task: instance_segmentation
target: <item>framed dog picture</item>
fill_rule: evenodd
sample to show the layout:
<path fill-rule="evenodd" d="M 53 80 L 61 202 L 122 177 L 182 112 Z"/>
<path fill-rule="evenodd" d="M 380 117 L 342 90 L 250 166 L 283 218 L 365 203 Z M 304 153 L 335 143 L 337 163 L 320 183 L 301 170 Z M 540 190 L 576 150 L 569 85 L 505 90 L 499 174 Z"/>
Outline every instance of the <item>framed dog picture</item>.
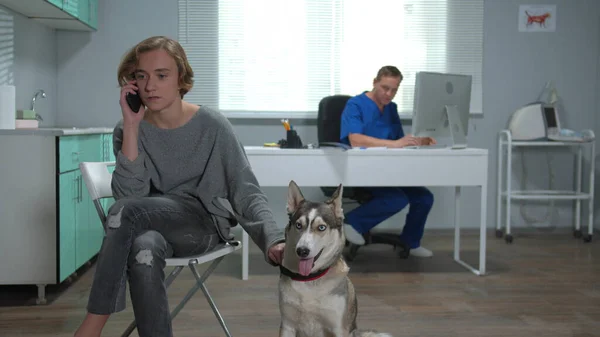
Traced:
<path fill-rule="evenodd" d="M 518 22 L 518 28 L 519 32 L 554 32 L 556 29 L 556 5 L 519 5 Z"/>

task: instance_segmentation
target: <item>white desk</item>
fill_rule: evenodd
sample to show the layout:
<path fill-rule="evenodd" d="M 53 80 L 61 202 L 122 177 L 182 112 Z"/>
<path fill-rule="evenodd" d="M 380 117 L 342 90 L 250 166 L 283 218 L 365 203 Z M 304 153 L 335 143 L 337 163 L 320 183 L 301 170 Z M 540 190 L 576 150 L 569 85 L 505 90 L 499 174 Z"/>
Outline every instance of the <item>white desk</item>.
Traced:
<path fill-rule="evenodd" d="M 454 219 L 455 227 L 454 260 L 477 275 L 485 275 L 486 251 L 486 216 L 488 173 L 488 150 L 471 148 L 462 150 L 440 149 L 421 150 L 409 149 L 354 149 L 346 151 L 338 148 L 303 149 L 286 149 L 248 146 L 245 150 L 251 165 L 261 187 L 288 187 L 290 180 L 294 180 L 300 187 L 336 186 L 340 183 L 347 187 L 369 186 L 455 186 L 455 206 Z M 460 224 L 459 207 L 461 186 L 471 186 L 480 187 L 481 202 L 480 219 L 480 239 L 479 270 L 460 260 Z M 242 277 L 245 281 L 248 277 L 248 235 L 244 230 L 243 237 L 243 246 Z"/>

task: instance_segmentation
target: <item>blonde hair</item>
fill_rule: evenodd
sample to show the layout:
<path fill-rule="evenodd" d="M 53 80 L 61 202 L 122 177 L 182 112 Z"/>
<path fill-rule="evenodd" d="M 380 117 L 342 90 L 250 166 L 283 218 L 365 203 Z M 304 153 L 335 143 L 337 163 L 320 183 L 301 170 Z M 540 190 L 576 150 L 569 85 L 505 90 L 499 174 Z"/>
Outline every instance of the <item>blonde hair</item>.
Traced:
<path fill-rule="evenodd" d="M 161 49 L 166 51 L 174 59 L 177 66 L 179 77 L 179 83 L 180 87 L 179 91 L 182 98 L 190 91 L 193 86 L 193 71 L 188 61 L 185 51 L 177 41 L 164 36 L 153 36 L 142 41 L 133 47 L 125 54 L 120 63 L 118 69 L 118 82 L 120 86 L 124 86 L 129 81 L 133 79 L 133 74 L 139 61 L 140 54 L 151 51 Z"/>

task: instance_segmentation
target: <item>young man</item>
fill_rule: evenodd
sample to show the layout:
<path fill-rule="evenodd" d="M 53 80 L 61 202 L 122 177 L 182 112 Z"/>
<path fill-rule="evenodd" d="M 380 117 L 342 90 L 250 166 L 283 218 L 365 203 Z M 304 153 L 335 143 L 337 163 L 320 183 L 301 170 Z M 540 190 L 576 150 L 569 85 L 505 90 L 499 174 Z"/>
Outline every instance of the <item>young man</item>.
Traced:
<path fill-rule="evenodd" d="M 341 142 L 356 147 L 385 147 L 398 148 L 407 146 L 435 144 L 435 140 L 429 137 L 414 137 L 410 135 L 404 135 L 396 104 L 392 101 L 396 94 L 403 77 L 400 71 L 395 66 L 384 66 L 378 72 L 373 82 L 373 89 L 349 99 L 342 114 L 341 123 Z M 433 204 L 433 195 L 426 187 L 376 187 L 368 189 L 374 198 L 351 211 L 346 216 L 345 234 L 349 242 L 359 245 L 365 245 L 365 240 L 363 235 L 382 222 L 403 209 L 410 203 L 409 212 L 400 239 L 411 247 L 411 256 L 428 257 L 434 255 L 431 251 L 421 246 L 420 243 L 427 218 Z"/>
<path fill-rule="evenodd" d="M 227 200 L 234 211 L 244 219 L 240 224 L 264 253 L 266 262 L 274 266 L 281 263 L 284 245 L 284 231 L 276 224 L 266 198 L 255 177 L 243 149 L 228 120 L 219 112 L 184 101 L 183 97 L 193 86 L 193 73 L 184 51 L 177 41 L 156 35 L 135 45 L 124 57 L 118 69 L 118 79 L 121 87 L 120 102 L 122 117 L 114 129 L 114 148 L 116 164 L 112 180 L 112 188 L 116 201 L 109 210 L 105 228 L 106 234 L 99 254 L 87 308 L 87 314 L 74 336 L 94 337 L 99 336 L 110 315 L 125 309 L 125 282 L 129 281 L 132 305 L 140 337 L 172 337 L 172 326 L 164 279 L 165 259 L 174 256 L 183 256 L 205 253 L 221 242 L 233 239 L 230 233 L 231 220 L 215 209 L 214 201 Z M 143 103 L 138 112 L 132 111 L 126 100 L 127 93 L 139 96 Z"/>

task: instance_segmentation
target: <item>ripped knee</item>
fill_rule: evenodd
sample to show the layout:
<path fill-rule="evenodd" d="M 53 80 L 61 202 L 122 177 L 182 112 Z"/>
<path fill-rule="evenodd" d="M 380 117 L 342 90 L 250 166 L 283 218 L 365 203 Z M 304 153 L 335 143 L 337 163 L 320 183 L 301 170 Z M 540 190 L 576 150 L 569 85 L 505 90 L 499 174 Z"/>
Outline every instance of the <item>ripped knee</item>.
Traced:
<path fill-rule="evenodd" d="M 133 216 L 137 211 L 140 207 L 141 200 L 136 198 L 127 198 L 118 200 L 112 205 L 108 211 L 106 222 L 106 229 L 117 229 L 121 227 L 125 219 L 129 216 Z"/>
<path fill-rule="evenodd" d="M 138 264 L 152 266 L 153 260 L 153 254 L 151 250 L 149 249 L 142 249 L 135 255 L 135 259 Z"/>
<path fill-rule="evenodd" d="M 122 215 L 124 207 L 125 206 L 121 206 L 115 214 L 109 214 L 107 218 L 107 227 L 113 229 L 120 228 L 123 215 Z"/>
<path fill-rule="evenodd" d="M 163 263 L 166 258 L 170 256 L 171 252 L 169 245 L 161 234 L 155 231 L 150 230 L 145 232 L 134 239 L 131 249 L 129 264 L 130 266 L 134 266 L 138 265 L 152 267 L 156 262 Z"/>

